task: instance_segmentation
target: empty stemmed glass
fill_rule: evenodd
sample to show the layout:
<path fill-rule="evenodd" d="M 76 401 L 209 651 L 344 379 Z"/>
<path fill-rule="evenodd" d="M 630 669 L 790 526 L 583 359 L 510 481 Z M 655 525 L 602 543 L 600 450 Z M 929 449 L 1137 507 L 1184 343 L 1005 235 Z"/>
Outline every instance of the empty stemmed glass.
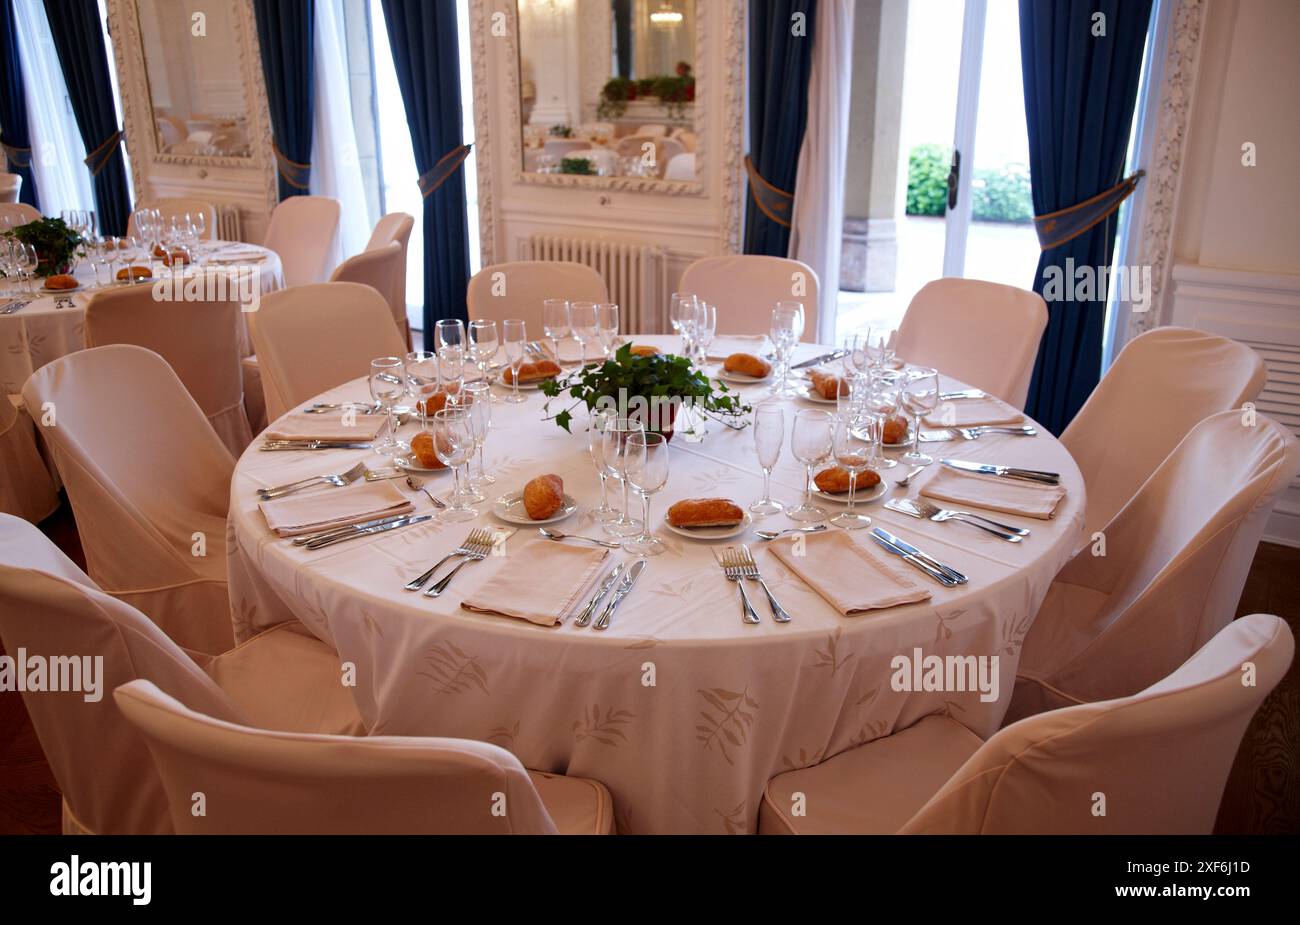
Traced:
<path fill-rule="evenodd" d="M 817 409 L 801 409 L 796 412 L 791 439 L 792 456 L 806 467 L 806 484 L 803 504 L 786 512 L 788 517 L 799 522 L 814 522 L 826 520 L 827 512 L 813 503 L 812 488 L 815 467 L 826 461 L 832 453 L 832 432 L 833 416 L 829 412 Z"/>
<path fill-rule="evenodd" d="M 406 384 L 403 358 L 390 356 L 373 359 L 370 364 L 369 389 L 372 397 L 388 415 L 388 425 L 386 435 L 375 448 L 376 452 L 393 457 L 401 456 L 409 451 L 409 446 L 398 439 L 396 434 L 397 424 L 394 409 L 397 403 L 406 393 Z"/>
<path fill-rule="evenodd" d="M 778 370 L 771 389 L 773 394 L 784 397 L 792 397 L 796 394 L 789 376 L 789 360 L 794 347 L 802 335 L 804 324 L 804 315 L 802 303 L 790 301 L 777 302 L 772 312 L 769 335 L 773 343 L 777 360 Z"/>
<path fill-rule="evenodd" d="M 708 351 L 713 341 L 716 332 L 717 322 L 717 307 L 697 298 L 695 320 L 693 334 L 694 359 L 697 366 L 702 367 L 706 365 L 708 357 Z"/>
<path fill-rule="evenodd" d="M 667 441 L 663 434 L 643 431 L 631 434 L 627 441 L 626 480 L 642 499 L 643 515 L 641 533 L 622 544 L 625 551 L 635 554 L 646 556 L 658 555 L 664 551 L 664 545 L 651 532 L 649 512 L 649 497 L 665 487 L 669 466 L 669 450 Z"/>
<path fill-rule="evenodd" d="M 602 443 L 602 457 L 607 473 L 621 483 L 623 491 L 623 507 L 618 517 L 604 524 L 603 529 L 611 535 L 621 537 L 631 536 L 641 530 L 642 524 L 629 516 L 629 484 L 626 477 L 626 465 L 629 440 L 632 434 L 644 431 L 644 424 L 635 420 L 617 417 L 605 426 Z"/>
<path fill-rule="evenodd" d="M 869 467 L 873 437 L 872 431 L 879 426 L 879 416 L 866 413 L 845 412 L 835 416 L 832 426 L 832 451 L 836 464 L 849 472 L 850 484 L 847 509 L 831 519 L 830 523 L 845 529 L 858 529 L 870 526 L 871 518 L 855 511 L 857 475 Z"/>
<path fill-rule="evenodd" d="M 543 327 L 545 335 L 551 340 L 555 362 L 560 363 L 559 341 L 568 337 L 571 329 L 570 306 L 568 301 L 563 299 L 545 299 L 543 303 Z"/>
<path fill-rule="evenodd" d="M 770 497 L 770 474 L 779 458 L 784 436 L 784 414 L 781 406 L 774 403 L 764 403 L 757 406 L 754 411 L 753 431 L 757 458 L 764 475 L 763 497 L 750 505 L 750 512 L 764 515 L 778 513 L 783 510 L 783 505 Z"/>
<path fill-rule="evenodd" d="M 474 493 L 465 491 L 461 481 L 460 466 L 467 466 L 476 446 L 469 408 L 454 406 L 435 411 L 433 422 L 433 443 L 436 456 L 445 465 L 452 469 L 455 487 L 449 498 L 449 503 L 439 514 L 439 519 L 448 522 L 455 522 L 471 520 L 478 516 L 478 511 L 470 506 L 469 500 Z"/>
<path fill-rule="evenodd" d="M 481 382 L 489 383 L 490 365 L 499 348 L 499 337 L 497 325 L 494 320 L 472 320 L 469 325 L 467 349 L 469 358 L 480 371 Z M 490 401 L 494 400 L 489 391 L 487 398 Z"/>
<path fill-rule="evenodd" d="M 409 393 L 416 401 L 416 408 L 420 415 L 422 429 L 427 429 L 429 424 L 428 400 L 439 391 L 440 379 L 438 360 L 436 353 L 426 351 L 413 351 L 405 355 L 405 370 Z"/>
<path fill-rule="evenodd" d="M 901 376 L 897 371 L 882 367 L 874 370 L 869 380 L 867 406 L 883 418 L 877 442 L 877 450 L 872 465 L 873 469 L 879 470 L 895 468 L 899 461 L 883 453 L 883 442 L 885 423 L 898 415 L 901 409 L 900 382 Z"/>
<path fill-rule="evenodd" d="M 607 358 L 612 355 L 619 338 L 620 322 L 620 312 L 619 305 L 615 303 L 602 303 L 597 305 L 598 318 L 597 325 L 598 335 L 603 356 Z"/>
<path fill-rule="evenodd" d="M 512 391 L 505 400 L 511 403 L 521 403 L 527 400 L 519 392 L 519 374 L 527 349 L 526 321 L 519 319 L 505 319 L 503 323 L 503 348 L 511 371 Z"/>
<path fill-rule="evenodd" d="M 588 433 L 588 453 L 597 471 L 601 487 L 601 505 L 591 512 L 597 522 L 606 523 L 618 517 L 618 513 L 608 502 L 608 490 L 607 483 L 609 475 L 604 463 L 603 450 L 604 432 L 609 423 L 617 419 L 617 412 L 606 407 L 592 412 Z"/>
<path fill-rule="evenodd" d="M 696 298 L 693 293 L 672 293 L 670 307 L 670 322 L 674 331 L 681 335 L 683 344 L 682 354 L 690 357 L 693 331 L 696 320 Z"/>
<path fill-rule="evenodd" d="M 18 273 L 21 279 L 25 279 L 28 294 L 34 294 L 34 277 L 39 265 L 39 256 L 34 245 L 21 242 L 15 242 L 13 261 L 14 268 Z"/>
<path fill-rule="evenodd" d="M 901 391 L 901 400 L 907 411 L 911 412 L 913 419 L 913 431 L 912 450 L 902 455 L 902 459 L 913 466 L 925 466 L 934 462 L 930 456 L 919 452 L 919 436 L 922 417 L 935 410 L 938 404 L 939 388 L 938 375 L 936 369 L 923 367 L 915 367 L 908 370 L 903 379 Z"/>
<path fill-rule="evenodd" d="M 482 381 L 466 384 L 456 398 L 457 405 L 469 408 L 478 457 L 478 474 L 471 479 L 469 483 L 474 488 L 495 483 L 497 479 L 486 472 L 484 460 L 484 449 L 491 426 L 491 396 L 489 383 Z"/>
<path fill-rule="evenodd" d="M 573 335 L 580 345 L 580 365 L 586 366 L 587 361 L 587 345 L 598 337 L 598 305 L 593 302 L 571 302 L 570 307 L 570 322 Z"/>

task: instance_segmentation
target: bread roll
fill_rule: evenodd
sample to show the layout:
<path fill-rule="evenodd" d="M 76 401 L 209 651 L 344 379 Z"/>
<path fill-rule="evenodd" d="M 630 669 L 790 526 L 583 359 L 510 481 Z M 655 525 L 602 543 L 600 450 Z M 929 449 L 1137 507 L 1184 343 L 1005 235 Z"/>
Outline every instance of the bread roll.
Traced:
<path fill-rule="evenodd" d="M 888 417 L 884 424 L 882 434 L 882 443 L 896 445 L 902 444 L 906 438 L 908 430 L 908 422 L 905 416 L 899 415 Z"/>
<path fill-rule="evenodd" d="M 117 271 L 116 278 L 124 281 L 128 279 L 135 280 L 152 278 L 152 269 L 146 266 L 130 266 Z"/>
<path fill-rule="evenodd" d="M 551 360 L 541 360 L 536 362 L 526 362 L 520 365 L 518 376 L 518 382 L 523 383 L 536 382 L 555 377 L 562 372 L 561 367 Z M 503 372 L 503 380 L 508 384 L 514 384 L 514 371 L 508 367 Z"/>
<path fill-rule="evenodd" d="M 850 486 L 850 475 L 847 470 L 839 467 L 832 467 L 816 474 L 814 481 L 820 491 L 830 494 L 848 493 Z M 857 490 L 870 489 L 881 481 L 880 474 L 870 468 L 858 472 L 856 479 Z"/>
<path fill-rule="evenodd" d="M 411 441 L 412 454 L 423 468 L 446 469 L 446 465 L 436 456 L 434 438 L 431 433 L 425 431 L 416 435 Z"/>
<path fill-rule="evenodd" d="M 838 395 L 849 395 L 849 385 L 846 381 L 834 375 L 816 370 L 812 370 L 809 376 L 814 390 L 823 398 L 829 400 L 835 400 Z"/>
<path fill-rule="evenodd" d="M 64 274 L 57 274 L 47 277 L 44 284 L 44 288 L 51 290 L 65 290 L 77 288 L 78 283 L 76 279 L 70 275 Z"/>
<path fill-rule="evenodd" d="M 445 409 L 448 398 L 446 391 L 438 391 L 422 399 L 417 400 L 416 405 L 416 412 L 424 414 L 426 418 L 431 418 L 439 411 Z"/>
<path fill-rule="evenodd" d="M 523 503 L 529 517 L 534 520 L 540 520 L 548 518 L 555 514 L 563 505 L 563 481 L 558 475 L 546 474 L 533 479 L 526 484 L 523 491 Z"/>
<path fill-rule="evenodd" d="M 744 520 L 744 512 L 738 505 L 728 499 L 720 498 L 707 498 L 705 499 L 685 499 L 670 506 L 667 513 L 669 523 L 674 526 L 687 528 L 702 527 L 735 526 Z"/>
<path fill-rule="evenodd" d="M 661 352 L 659 348 L 653 345 L 633 345 L 630 349 L 633 356 L 650 356 L 659 354 Z"/>
<path fill-rule="evenodd" d="M 735 373 L 761 379 L 767 376 L 771 370 L 771 365 L 759 357 L 746 353 L 733 353 L 724 360 L 724 371 Z"/>

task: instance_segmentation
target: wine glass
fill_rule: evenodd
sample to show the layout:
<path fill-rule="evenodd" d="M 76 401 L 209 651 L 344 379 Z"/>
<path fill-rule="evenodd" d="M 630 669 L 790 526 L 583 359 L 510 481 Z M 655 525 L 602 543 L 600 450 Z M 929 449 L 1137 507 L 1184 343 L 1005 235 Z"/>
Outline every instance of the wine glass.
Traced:
<path fill-rule="evenodd" d="M 621 537 L 631 536 L 641 530 L 642 524 L 629 516 L 629 484 L 626 478 L 626 465 L 629 439 L 632 434 L 644 431 L 644 423 L 632 419 L 616 417 L 605 426 L 602 443 L 602 458 L 608 474 L 621 483 L 623 490 L 623 506 L 618 518 L 605 523 L 603 529 L 611 535 Z"/>
<path fill-rule="evenodd" d="M 869 408 L 881 415 L 882 419 L 877 451 L 871 467 L 877 470 L 895 468 L 899 461 L 883 453 L 883 436 L 885 423 L 899 414 L 902 409 L 901 402 L 900 374 L 896 371 L 885 367 L 881 367 L 874 370 L 869 378 L 867 403 Z"/>
<path fill-rule="evenodd" d="M 527 341 L 526 322 L 520 319 L 505 319 L 503 323 L 503 344 L 505 355 L 511 369 L 513 389 L 506 401 L 512 403 L 521 403 L 526 400 L 519 392 L 519 373 L 525 357 Z"/>
<path fill-rule="evenodd" d="M 28 294 L 34 294 L 34 277 L 39 265 L 39 256 L 34 245 L 25 243 L 20 241 L 15 244 L 14 259 L 15 267 L 21 278 L 25 278 Z"/>
<path fill-rule="evenodd" d="M 921 420 L 923 416 L 933 411 L 938 406 L 939 387 L 937 371 L 932 368 L 917 367 L 909 369 L 902 382 L 901 398 L 904 406 L 912 415 L 914 431 L 911 451 L 902 455 L 902 459 L 914 466 L 925 466 L 934 462 L 930 456 L 919 452 L 919 437 Z"/>
<path fill-rule="evenodd" d="M 393 457 L 401 456 L 409 451 L 409 446 L 396 437 L 397 424 L 394 409 L 396 404 L 406 393 L 407 386 L 404 369 L 404 361 L 401 357 L 389 356 L 373 359 L 370 364 L 369 385 L 370 395 L 388 415 L 388 429 L 383 439 L 375 448 L 376 452 Z"/>
<path fill-rule="evenodd" d="M 439 519 L 445 522 L 460 522 L 475 519 L 479 514 L 467 501 L 474 493 L 466 493 L 461 483 L 460 466 L 468 464 L 476 446 L 469 408 L 454 406 L 435 411 L 433 425 L 433 443 L 436 456 L 445 465 L 452 468 L 455 488 L 449 497 L 450 503 L 440 512 Z"/>
<path fill-rule="evenodd" d="M 784 397 L 792 397 L 795 393 L 789 378 L 789 359 L 792 351 L 802 334 L 804 323 L 802 303 L 789 301 L 777 302 L 772 312 L 769 336 L 773 343 L 778 363 L 778 372 L 771 388 L 772 393 Z"/>
<path fill-rule="evenodd" d="M 762 403 L 755 408 L 753 426 L 755 445 L 758 461 L 764 475 L 763 497 L 750 505 L 750 511 L 762 515 L 780 513 L 784 506 L 770 497 L 770 473 L 779 458 L 784 436 L 784 414 L 781 406 L 774 403 Z"/>
<path fill-rule="evenodd" d="M 499 348 L 499 333 L 495 320 L 472 320 L 469 325 L 467 349 L 469 357 L 479 371 L 481 382 L 489 383 L 490 365 Z M 493 400 L 489 392 L 486 399 Z"/>
<path fill-rule="evenodd" d="M 429 425 L 428 400 L 439 391 L 440 380 L 438 360 L 436 353 L 421 350 L 407 353 L 405 357 L 405 371 L 409 392 L 416 401 L 417 409 L 420 415 L 422 429 L 427 430 Z"/>
<path fill-rule="evenodd" d="M 827 411 L 816 409 L 801 409 L 796 412 L 792 433 L 791 444 L 792 455 L 806 467 L 806 486 L 803 504 L 787 512 L 787 517 L 800 522 L 815 522 L 825 520 L 828 512 L 813 503 L 812 492 L 814 469 L 830 457 L 832 450 L 832 432 L 833 416 Z"/>
<path fill-rule="evenodd" d="M 485 471 L 484 449 L 491 426 L 491 398 L 490 385 L 485 380 L 466 384 L 458 394 L 456 401 L 457 405 L 469 408 L 477 450 L 479 474 L 471 479 L 469 484 L 474 488 L 495 483 L 496 479 Z"/>
<path fill-rule="evenodd" d="M 463 350 L 460 346 L 441 345 L 437 352 L 438 372 L 442 390 L 448 395 L 448 401 L 452 400 L 459 392 L 463 386 L 464 366 L 464 355 Z"/>
<path fill-rule="evenodd" d="M 892 332 L 888 328 L 876 327 L 869 327 L 863 337 L 863 347 L 869 366 L 877 370 L 884 368 L 889 348 L 889 343 Z"/>
<path fill-rule="evenodd" d="M 93 285 L 97 287 L 100 285 L 100 271 L 107 259 L 107 254 L 104 240 L 94 233 L 89 233 L 84 240 L 87 261 L 91 267 L 93 278 Z"/>
<path fill-rule="evenodd" d="M 569 337 L 571 327 L 570 308 L 568 301 L 563 299 L 545 299 L 543 303 L 543 327 L 545 335 L 551 340 L 555 362 L 560 363 L 559 340 Z"/>
<path fill-rule="evenodd" d="M 702 300 L 696 299 L 696 311 L 693 335 L 696 365 L 702 367 L 707 363 L 707 354 L 715 336 L 717 325 L 717 307 Z"/>
<path fill-rule="evenodd" d="M 670 322 L 674 331 L 682 335 L 683 345 L 683 355 L 689 356 L 692 331 L 696 318 L 696 296 L 691 293 L 680 293 L 672 293 L 670 307 Z"/>
<path fill-rule="evenodd" d="M 588 452 L 597 472 L 601 487 L 601 505 L 592 512 L 595 521 L 602 523 L 608 522 L 618 517 L 618 512 L 608 504 L 607 483 L 609 475 L 604 463 L 603 452 L 604 432 L 610 422 L 617 419 L 617 413 L 613 409 L 602 408 L 592 412 L 588 435 Z"/>
<path fill-rule="evenodd" d="M 642 499 L 643 515 L 641 533 L 623 544 L 624 551 L 638 555 L 651 556 L 662 553 L 665 547 L 651 532 L 649 513 L 649 497 L 666 486 L 669 467 L 669 450 L 667 441 L 663 434 L 643 431 L 631 434 L 627 440 L 626 480 Z"/>
<path fill-rule="evenodd" d="M 585 366 L 587 361 L 587 344 L 596 339 L 599 330 L 598 317 L 598 308 L 596 303 L 579 301 L 570 303 L 570 322 L 573 335 L 580 345 L 580 364 Z"/>
<path fill-rule="evenodd" d="M 459 319 L 440 319 L 435 324 L 435 332 L 437 348 L 440 353 L 444 345 L 460 349 L 463 356 L 466 346 L 466 341 L 464 323 Z"/>
<path fill-rule="evenodd" d="M 602 303 L 597 306 L 598 315 L 597 328 L 601 347 L 604 356 L 609 357 L 613 353 L 619 337 L 620 321 L 620 312 L 619 305 L 615 303 Z"/>
<path fill-rule="evenodd" d="M 849 472 L 850 484 L 847 509 L 831 519 L 830 523 L 845 529 L 858 529 L 870 526 L 871 517 L 855 512 L 856 477 L 869 466 L 873 435 L 872 431 L 878 424 L 879 417 L 864 412 L 860 414 L 846 413 L 836 415 L 832 425 L 832 454 L 837 465 Z"/>

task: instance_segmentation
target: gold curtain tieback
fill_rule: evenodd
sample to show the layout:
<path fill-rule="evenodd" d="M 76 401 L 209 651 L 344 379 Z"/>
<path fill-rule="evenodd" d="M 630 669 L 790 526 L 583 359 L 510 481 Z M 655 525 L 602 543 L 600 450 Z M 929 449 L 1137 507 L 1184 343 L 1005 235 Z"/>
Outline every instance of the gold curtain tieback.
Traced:
<path fill-rule="evenodd" d="M 1126 198 L 1134 191 L 1139 181 L 1145 174 L 1145 170 L 1139 170 L 1114 186 L 1095 196 L 1067 208 L 1034 217 L 1034 223 L 1041 250 L 1048 250 L 1059 246 L 1083 234 L 1115 212 Z"/>
<path fill-rule="evenodd" d="M 770 220 L 784 227 L 791 227 L 791 214 L 794 195 L 778 188 L 763 178 L 754 165 L 750 156 L 746 154 L 744 162 L 750 181 L 749 187 L 754 201 L 762 213 Z"/>
<path fill-rule="evenodd" d="M 279 175 L 291 186 L 297 189 L 305 190 L 309 189 L 309 181 L 311 169 L 311 163 L 299 163 L 287 157 L 273 141 L 273 151 L 276 159 Z"/>
<path fill-rule="evenodd" d="M 426 198 L 436 190 L 460 167 L 471 152 L 472 145 L 461 145 L 446 154 L 428 171 L 419 177 L 417 182 L 423 198 Z"/>
<path fill-rule="evenodd" d="M 106 141 L 85 157 L 84 162 L 90 169 L 92 177 L 98 176 L 101 171 L 105 168 L 123 137 L 122 131 L 118 130 L 113 133 Z"/>

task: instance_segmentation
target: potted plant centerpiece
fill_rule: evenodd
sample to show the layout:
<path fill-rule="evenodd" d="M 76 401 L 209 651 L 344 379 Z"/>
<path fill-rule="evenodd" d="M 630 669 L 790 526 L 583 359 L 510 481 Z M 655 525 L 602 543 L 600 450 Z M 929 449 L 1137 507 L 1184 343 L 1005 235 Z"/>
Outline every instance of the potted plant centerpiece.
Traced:
<path fill-rule="evenodd" d="M 67 226 L 63 219 L 43 217 L 5 232 L 3 236 L 13 238 L 36 249 L 38 264 L 35 274 L 40 277 L 69 273 L 73 267 L 78 249 L 83 243 L 83 238 L 79 233 Z"/>

